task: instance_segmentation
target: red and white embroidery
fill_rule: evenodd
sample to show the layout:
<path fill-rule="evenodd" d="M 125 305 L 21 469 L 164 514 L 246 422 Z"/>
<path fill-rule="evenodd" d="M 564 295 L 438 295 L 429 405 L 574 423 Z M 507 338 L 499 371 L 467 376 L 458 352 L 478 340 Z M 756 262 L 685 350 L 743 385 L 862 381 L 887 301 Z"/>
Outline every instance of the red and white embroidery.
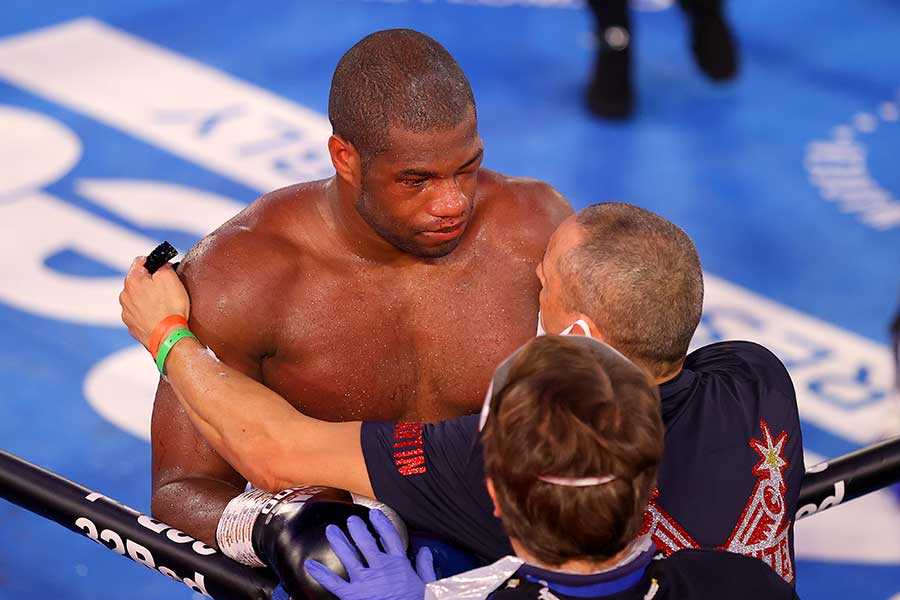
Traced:
<path fill-rule="evenodd" d="M 660 506 L 655 501 L 659 494 L 659 489 L 654 489 L 644 515 L 644 523 L 642 528 L 641 535 L 645 534 L 649 531 L 653 531 L 652 538 L 657 548 L 668 556 L 679 550 L 687 548 L 698 548 L 699 544 Z"/>
<path fill-rule="evenodd" d="M 424 450 L 422 432 L 423 424 L 416 422 L 398 422 L 395 426 L 394 432 L 393 457 L 396 468 L 401 475 L 407 476 L 426 473 L 427 468 Z"/>
<path fill-rule="evenodd" d="M 782 455 L 787 436 L 784 431 L 774 440 L 764 419 L 761 424 L 764 441 L 750 440 L 750 446 L 760 457 L 760 462 L 752 469 L 758 479 L 753 493 L 728 541 L 723 545 L 723 549 L 759 558 L 768 564 L 789 583 L 794 580 L 794 570 L 790 555 L 788 535 L 791 519 L 786 519 L 785 485 L 783 473 L 789 465 Z"/>
<path fill-rule="evenodd" d="M 760 420 L 763 440 L 750 439 L 750 447 L 760 456 L 760 460 L 751 470 L 757 477 L 756 485 L 728 541 L 718 548 L 759 558 L 768 564 L 789 583 L 794 581 L 795 573 L 790 554 L 788 534 L 792 520 L 787 518 L 785 497 L 786 487 L 783 474 L 789 465 L 783 454 L 787 436 L 784 431 L 774 440 L 766 421 Z M 643 533 L 653 530 L 653 539 L 658 549 L 668 555 L 682 549 L 699 547 L 698 543 L 667 513 L 657 503 L 658 490 L 654 490 L 646 512 Z"/>

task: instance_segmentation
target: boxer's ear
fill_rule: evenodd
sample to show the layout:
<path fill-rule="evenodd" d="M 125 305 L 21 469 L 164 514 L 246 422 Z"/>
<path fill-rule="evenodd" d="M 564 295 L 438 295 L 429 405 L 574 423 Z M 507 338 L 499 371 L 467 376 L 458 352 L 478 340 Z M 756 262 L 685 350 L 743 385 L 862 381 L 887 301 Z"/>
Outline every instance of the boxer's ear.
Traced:
<path fill-rule="evenodd" d="M 491 498 L 494 508 L 493 515 L 498 518 L 502 517 L 501 516 L 501 511 L 499 505 L 497 501 L 496 494 L 492 480 L 488 477 L 486 480 L 486 485 L 488 493 Z"/>
<path fill-rule="evenodd" d="M 328 141 L 328 148 L 331 159 L 337 175 L 348 184 L 355 189 L 361 188 L 361 161 L 359 153 L 352 143 L 336 134 L 330 137 Z"/>

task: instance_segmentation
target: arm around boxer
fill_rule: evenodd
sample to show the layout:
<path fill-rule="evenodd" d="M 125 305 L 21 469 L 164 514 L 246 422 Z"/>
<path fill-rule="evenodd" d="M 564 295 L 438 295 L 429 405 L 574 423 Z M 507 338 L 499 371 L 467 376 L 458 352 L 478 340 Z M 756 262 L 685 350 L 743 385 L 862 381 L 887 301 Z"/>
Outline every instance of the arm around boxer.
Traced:
<path fill-rule="evenodd" d="M 244 490 L 248 482 L 207 441 L 198 431 L 170 385 L 161 378 L 157 388 L 151 420 L 152 468 L 151 506 L 154 516 L 214 546 L 217 523 L 222 511 L 229 501 Z M 246 313 L 242 304 L 233 300 L 237 288 L 246 288 L 253 277 L 228 277 L 228 272 L 239 272 L 248 259 L 239 252 L 224 252 L 233 236 L 227 233 L 218 232 L 204 240 L 183 259 L 178 269 L 178 277 L 187 289 L 192 301 L 189 322 L 190 329 L 232 367 L 254 379 L 261 379 L 259 355 L 264 351 L 266 339 L 257 334 L 258 326 Z"/>
<path fill-rule="evenodd" d="M 256 487 L 274 491 L 302 483 L 328 485 L 371 496 L 372 492 L 359 440 L 360 422 L 332 423 L 309 418 L 295 410 L 278 394 L 220 361 L 195 338 L 184 338 L 173 345 L 165 360 L 166 376 L 186 414 L 203 437 L 223 458 Z M 157 324 L 170 315 L 190 316 L 190 303 L 186 290 L 173 270 L 167 264 L 151 277 L 143 267 L 143 257 L 138 257 L 129 272 L 120 299 L 123 308 L 122 317 L 133 337 L 148 348 L 152 331 Z M 162 335 L 164 339 L 174 327 Z"/>

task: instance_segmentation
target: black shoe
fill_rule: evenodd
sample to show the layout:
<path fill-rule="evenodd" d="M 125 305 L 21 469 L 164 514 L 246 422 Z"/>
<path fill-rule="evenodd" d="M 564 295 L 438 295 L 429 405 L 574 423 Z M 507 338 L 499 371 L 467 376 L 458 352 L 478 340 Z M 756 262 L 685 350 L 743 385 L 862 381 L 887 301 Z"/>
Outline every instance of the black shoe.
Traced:
<path fill-rule="evenodd" d="M 696 17 L 691 20 L 692 34 L 692 50 L 698 67 L 710 78 L 716 81 L 724 81 L 734 78 L 738 71 L 738 54 L 734 38 L 727 24 L 721 14 L 712 16 Z"/>
<path fill-rule="evenodd" d="M 588 109 L 597 116 L 607 119 L 617 120 L 629 118 L 634 109 L 634 97 L 631 79 L 631 54 L 627 31 L 617 28 L 619 36 L 625 39 L 624 43 L 616 44 L 618 49 L 603 41 L 596 61 L 593 78 L 588 87 L 586 96 Z"/>

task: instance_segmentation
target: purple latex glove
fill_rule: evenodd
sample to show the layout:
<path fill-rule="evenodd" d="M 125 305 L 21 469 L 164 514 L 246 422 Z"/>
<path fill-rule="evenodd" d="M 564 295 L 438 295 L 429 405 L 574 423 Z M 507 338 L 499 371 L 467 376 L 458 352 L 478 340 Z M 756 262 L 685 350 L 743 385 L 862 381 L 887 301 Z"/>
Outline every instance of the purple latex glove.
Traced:
<path fill-rule="evenodd" d="M 433 566 L 433 558 L 428 548 L 421 548 L 416 557 L 416 570 L 410 565 L 400 534 L 385 514 L 375 508 L 368 514 L 386 552 L 381 550 L 363 520 L 355 516 L 348 518 L 347 526 L 368 567 L 361 561 L 358 553 L 339 527 L 331 525 L 326 528 L 326 536 L 333 550 L 349 573 L 348 582 L 317 561 L 307 559 L 305 566 L 309 575 L 341 600 L 423 600 L 425 585 L 436 579 Z"/>

